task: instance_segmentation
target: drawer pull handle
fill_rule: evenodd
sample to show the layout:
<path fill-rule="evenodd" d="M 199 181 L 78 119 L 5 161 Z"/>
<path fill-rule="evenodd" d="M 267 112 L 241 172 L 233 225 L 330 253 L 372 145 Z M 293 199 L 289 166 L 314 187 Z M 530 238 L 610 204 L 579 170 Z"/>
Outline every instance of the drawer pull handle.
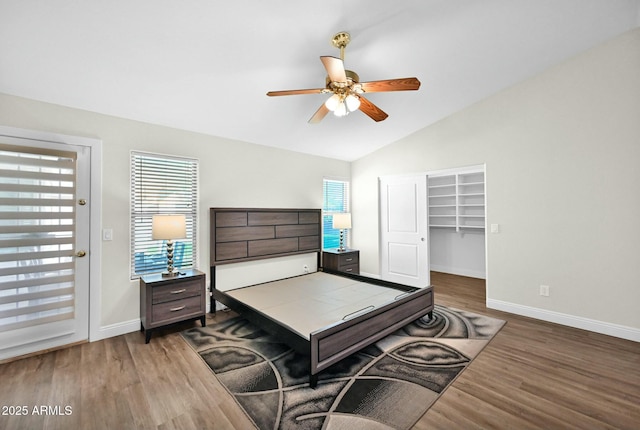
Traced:
<path fill-rule="evenodd" d="M 353 269 L 351 268 L 349 268 L 344 271 L 349 272 L 353 271 Z"/>
<path fill-rule="evenodd" d="M 171 291 L 171 294 L 179 294 L 185 292 L 186 290 L 184 287 L 183 289 Z"/>
<path fill-rule="evenodd" d="M 350 262 L 354 259 L 352 258 L 348 258 L 347 257 L 346 262 Z"/>
<path fill-rule="evenodd" d="M 170 311 L 173 312 L 179 311 L 184 309 L 187 306 L 185 305 L 181 306 L 175 308 L 171 308 Z"/>

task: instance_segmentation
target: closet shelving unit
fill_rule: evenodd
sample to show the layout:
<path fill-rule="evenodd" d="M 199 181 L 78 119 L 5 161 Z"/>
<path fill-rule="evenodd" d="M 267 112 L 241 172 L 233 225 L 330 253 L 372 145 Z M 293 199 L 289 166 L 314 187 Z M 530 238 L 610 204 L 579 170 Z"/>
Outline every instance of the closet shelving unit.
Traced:
<path fill-rule="evenodd" d="M 485 184 L 483 171 L 460 171 L 462 172 L 443 175 L 428 176 L 429 227 L 453 229 L 457 232 L 473 229 L 485 229 Z"/>

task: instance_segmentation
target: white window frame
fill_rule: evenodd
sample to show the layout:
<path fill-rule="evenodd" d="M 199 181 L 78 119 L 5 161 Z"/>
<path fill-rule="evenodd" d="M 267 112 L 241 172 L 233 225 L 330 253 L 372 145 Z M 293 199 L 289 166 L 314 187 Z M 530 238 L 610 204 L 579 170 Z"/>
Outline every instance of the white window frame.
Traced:
<path fill-rule="evenodd" d="M 332 216 L 337 213 L 350 213 L 351 199 L 350 200 L 351 192 L 351 184 L 349 179 L 336 177 L 323 177 L 323 203 L 322 210 L 323 222 L 322 220 L 323 232 L 322 245 L 323 249 L 329 249 L 336 248 L 339 246 L 325 246 L 325 234 L 326 226 L 325 217 L 330 217 L 332 221 Z M 344 204 L 344 210 L 340 211 L 331 210 L 327 210 L 326 188 L 325 187 L 327 182 L 339 182 L 344 184 L 346 189 L 342 199 Z M 348 246 L 350 242 L 350 236 L 348 228 L 344 233 L 345 246 Z"/>
<path fill-rule="evenodd" d="M 187 238 L 176 240 L 176 247 L 181 241 L 184 251 L 184 262 L 189 264 L 181 264 L 180 257 L 176 258 L 177 251 L 174 246 L 174 265 L 179 269 L 193 268 L 197 266 L 198 201 L 199 183 L 199 160 L 191 158 L 171 155 L 137 151 L 131 151 L 130 230 L 130 271 L 132 280 L 149 273 L 155 273 L 166 270 L 166 245 L 161 241 L 152 241 L 151 236 L 151 221 L 154 214 L 185 214 L 187 222 Z M 182 194 L 182 198 L 175 201 L 167 200 L 165 188 L 159 188 L 161 202 L 155 208 L 148 204 L 150 197 L 139 194 L 150 192 L 140 188 L 140 178 L 136 175 L 140 173 L 140 160 L 153 164 L 174 161 L 182 163 L 190 163 L 193 171 L 189 172 L 191 182 L 190 186 L 191 192 Z M 158 260 L 163 259 L 164 264 L 156 264 L 149 266 L 155 268 L 151 271 L 136 271 L 136 254 L 140 255 L 142 251 L 145 262 L 149 255 Z M 157 186 L 161 177 L 157 170 L 151 173 L 150 181 Z M 179 183 L 167 176 L 167 185 Z M 152 250 L 151 246 L 155 246 L 155 251 L 152 255 L 147 252 Z"/>

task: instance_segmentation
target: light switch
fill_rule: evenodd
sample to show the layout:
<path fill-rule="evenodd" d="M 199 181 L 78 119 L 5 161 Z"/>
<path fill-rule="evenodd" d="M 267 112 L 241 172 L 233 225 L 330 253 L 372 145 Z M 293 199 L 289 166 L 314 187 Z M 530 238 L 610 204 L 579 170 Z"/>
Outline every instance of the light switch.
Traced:
<path fill-rule="evenodd" d="M 109 228 L 105 228 L 104 230 L 103 228 L 103 240 L 106 241 L 112 241 L 113 239 L 113 229 Z"/>
<path fill-rule="evenodd" d="M 491 224 L 491 233 L 500 233 L 499 224 Z"/>

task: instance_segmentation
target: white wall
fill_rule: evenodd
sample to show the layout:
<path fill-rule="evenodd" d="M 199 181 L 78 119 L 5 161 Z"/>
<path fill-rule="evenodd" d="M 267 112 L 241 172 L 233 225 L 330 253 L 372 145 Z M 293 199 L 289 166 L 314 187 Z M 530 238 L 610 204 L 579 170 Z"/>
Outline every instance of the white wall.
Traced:
<path fill-rule="evenodd" d="M 432 228 L 429 229 L 430 252 L 429 256 L 430 270 L 447 273 L 484 279 L 486 278 L 485 239 L 485 234 L 484 230 L 467 229 L 463 231 L 457 232 L 453 229 L 445 228 Z"/>
<path fill-rule="evenodd" d="M 425 171 L 486 163 L 487 224 L 500 223 L 501 233 L 488 235 L 487 301 L 490 306 L 624 337 L 640 340 L 640 227 L 640 29 L 636 29 L 481 102 L 357 161 L 352 164 L 353 216 L 352 245 L 361 250 L 361 271 L 379 274 L 378 259 L 377 177 L 384 175 Z M 550 297 L 539 296 L 539 284 L 550 285 Z M 428 98 L 428 84 L 421 89 Z"/>
<path fill-rule="evenodd" d="M 208 275 L 209 251 L 209 208 L 214 206 L 322 208 L 322 180 L 324 176 L 350 177 L 350 164 L 346 162 L 214 137 L 77 110 L 31 100 L 0 94 L 0 125 L 102 139 L 103 145 L 102 228 L 113 228 L 114 241 L 102 242 L 102 265 L 101 324 L 109 335 L 109 328 L 113 328 L 112 334 L 139 329 L 139 284 L 129 279 L 130 234 L 129 230 L 130 150 L 136 150 L 192 157 L 200 160 L 200 176 L 198 252 L 198 267 Z"/>

